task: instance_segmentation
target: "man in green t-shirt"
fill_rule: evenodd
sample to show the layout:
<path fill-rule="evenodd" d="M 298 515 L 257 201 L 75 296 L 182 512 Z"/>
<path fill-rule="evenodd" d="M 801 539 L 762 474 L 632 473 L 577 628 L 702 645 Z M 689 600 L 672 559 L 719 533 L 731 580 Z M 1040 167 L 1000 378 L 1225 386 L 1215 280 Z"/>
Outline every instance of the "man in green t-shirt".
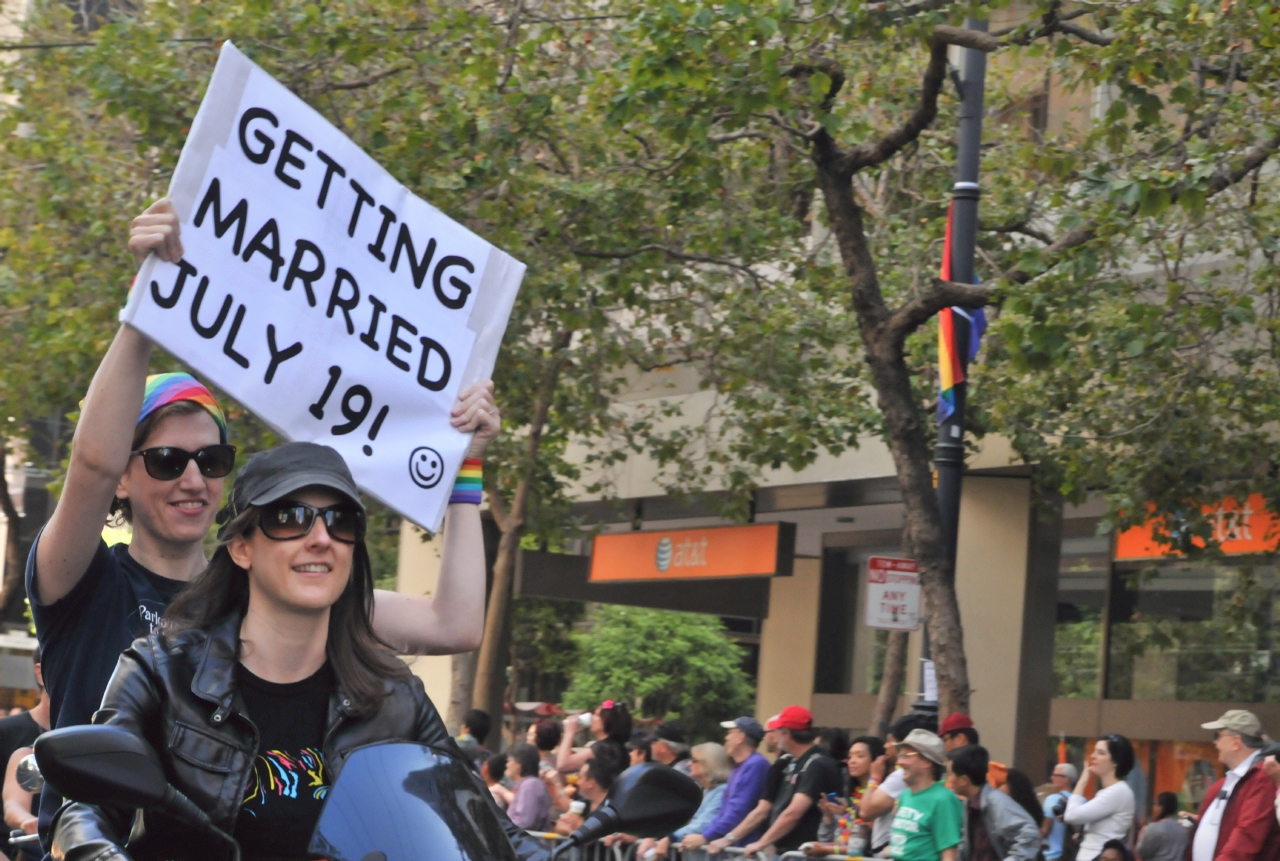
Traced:
<path fill-rule="evenodd" d="M 899 797 L 890 840 L 890 856 L 897 861 L 957 861 L 958 846 L 962 838 L 963 808 L 959 798 L 940 781 L 945 772 L 946 756 L 943 741 L 929 730 L 915 729 L 898 746 L 898 763 L 903 771 L 906 788 Z"/>

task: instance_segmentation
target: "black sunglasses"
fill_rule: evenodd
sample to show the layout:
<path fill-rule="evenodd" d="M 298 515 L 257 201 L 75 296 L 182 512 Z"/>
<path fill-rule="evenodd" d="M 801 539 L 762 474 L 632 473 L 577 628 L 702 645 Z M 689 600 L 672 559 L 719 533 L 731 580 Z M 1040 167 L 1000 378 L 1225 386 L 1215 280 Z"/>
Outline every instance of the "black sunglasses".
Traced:
<path fill-rule="evenodd" d="M 221 478 L 229 474 L 234 466 L 236 447 L 225 444 L 204 446 L 193 452 L 180 448 L 169 446 L 154 447 L 131 452 L 132 456 L 141 456 L 148 475 L 157 480 L 166 481 L 177 479 L 184 473 L 189 462 L 194 459 L 201 474 L 209 478 Z"/>
<path fill-rule="evenodd" d="M 260 507 L 259 525 L 264 535 L 269 539 L 283 541 L 305 537 L 312 530 L 317 516 L 322 519 L 331 538 L 344 544 L 353 544 L 364 539 L 366 527 L 365 514 L 359 507 L 347 501 L 324 508 L 318 508 L 305 503 L 289 500 L 280 500 Z"/>

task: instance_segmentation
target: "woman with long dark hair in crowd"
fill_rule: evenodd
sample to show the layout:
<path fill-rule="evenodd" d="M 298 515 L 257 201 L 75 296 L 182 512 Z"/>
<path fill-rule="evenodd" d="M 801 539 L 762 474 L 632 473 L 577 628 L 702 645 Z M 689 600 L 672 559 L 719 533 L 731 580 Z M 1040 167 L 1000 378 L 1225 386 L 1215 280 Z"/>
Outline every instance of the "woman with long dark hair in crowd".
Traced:
<path fill-rule="evenodd" d="M 625 703 L 612 700 L 606 700 L 591 713 L 589 729 L 596 741 L 584 750 L 574 752 L 573 742 L 581 727 L 576 716 L 564 720 L 564 731 L 557 754 L 557 768 L 564 774 L 576 773 L 586 761 L 594 756 L 597 745 L 603 745 L 612 749 L 609 755 L 611 761 L 625 763 L 630 759 L 626 746 L 632 735 L 632 720 L 630 712 Z"/>
<path fill-rule="evenodd" d="M 874 736 L 861 736 L 852 740 L 847 751 L 847 786 L 844 798 L 822 799 L 817 803 L 823 814 L 823 820 L 818 833 L 818 840 L 808 852 L 812 855 L 842 854 L 848 850 L 850 840 L 857 826 L 862 825 L 866 830 L 864 837 L 870 837 L 870 827 L 859 820 L 859 806 L 871 776 L 871 764 L 885 754 L 885 746 L 882 740 Z"/>
<path fill-rule="evenodd" d="M 1083 834 L 1077 854 L 1078 861 L 1093 861 L 1101 856 L 1105 845 L 1112 840 L 1125 841 L 1133 821 L 1135 812 L 1135 799 L 1132 791 L 1124 779 L 1135 765 L 1134 749 L 1128 739 L 1118 734 L 1110 734 L 1098 740 L 1070 798 L 1063 819 L 1068 825 L 1083 826 Z M 1091 800 L 1086 800 L 1085 793 L 1090 782 L 1096 778 L 1098 783 L 1097 791 Z"/>
<path fill-rule="evenodd" d="M 304 859 L 325 796 L 352 749 L 393 738 L 458 751 L 419 681 L 372 630 L 373 578 L 365 537 L 366 517 L 354 481 L 342 457 L 330 447 L 294 442 L 254 456 L 238 474 L 228 505 L 219 514 L 219 541 L 209 565 L 169 607 L 161 631 L 123 652 L 95 720 L 135 734 L 152 746 L 170 782 L 239 842 L 245 859 Z M 125 844 L 131 832 L 145 834 L 149 857 L 184 857 L 192 852 L 191 833 L 173 820 L 146 810 L 135 824 L 133 809 L 76 804 L 62 807 L 53 822 L 53 857 L 105 857 Z M 523 855 L 540 853 L 504 815 L 503 825 Z"/>
<path fill-rule="evenodd" d="M 1038 828 L 1042 825 L 1044 815 L 1042 806 L 1036 796 L 1033 784 L 1028 776 L 1018 769 L 1010 768 L 1007 772 L 1005 784 L 999 788 L 1008 795 L 1026 811 Z"/>

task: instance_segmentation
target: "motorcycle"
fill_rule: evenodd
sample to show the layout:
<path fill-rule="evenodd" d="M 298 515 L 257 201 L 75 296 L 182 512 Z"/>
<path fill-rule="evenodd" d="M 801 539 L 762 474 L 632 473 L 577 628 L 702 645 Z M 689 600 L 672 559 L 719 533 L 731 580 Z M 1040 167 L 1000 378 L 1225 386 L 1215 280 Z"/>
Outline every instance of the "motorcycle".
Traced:
<path fill-rule="evenodd" d="M 310 852 L 330 861 L 517 861 L 517 856 L 495 810 L 489 790 L 455 752 L 422 744 L 388 741 L 353 750 L 329 792 L 310 843 Z M 143 809 L 160 813 L 190 828 L 193 836 L 206 836 L 226 844 L 234 861 L 241 861 L 238 843 L 168 781 L 153 749 L 141 738 L 116 727 L 79 726 L 46 732 L 35 743 L 35 758 L 43 779 L 66 798 L 92 805 Z M 606 799 L 566 841 L 544 856 L 550 861 L 566 849 L 621 831 L 644 837 L 666 835 L 687 823 L 699 807 L 702 791 L 692 779 L 664 765 L 644 764 L 631 767 L 616 779 Z"/>

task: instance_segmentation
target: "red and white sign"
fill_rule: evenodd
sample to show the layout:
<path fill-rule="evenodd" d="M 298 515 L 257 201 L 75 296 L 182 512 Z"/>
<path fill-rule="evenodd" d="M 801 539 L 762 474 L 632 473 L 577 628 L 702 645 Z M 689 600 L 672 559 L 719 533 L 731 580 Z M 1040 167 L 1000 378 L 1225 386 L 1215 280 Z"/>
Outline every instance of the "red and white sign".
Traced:
<path fill-rule="evenodd" d="M 917 563 L 913 560 L 884 557 L 872 557 L 868 559 L 865 624 L 871 628 L 894 630 L 916 630 L 919 625 L 920 589 Z"/>

